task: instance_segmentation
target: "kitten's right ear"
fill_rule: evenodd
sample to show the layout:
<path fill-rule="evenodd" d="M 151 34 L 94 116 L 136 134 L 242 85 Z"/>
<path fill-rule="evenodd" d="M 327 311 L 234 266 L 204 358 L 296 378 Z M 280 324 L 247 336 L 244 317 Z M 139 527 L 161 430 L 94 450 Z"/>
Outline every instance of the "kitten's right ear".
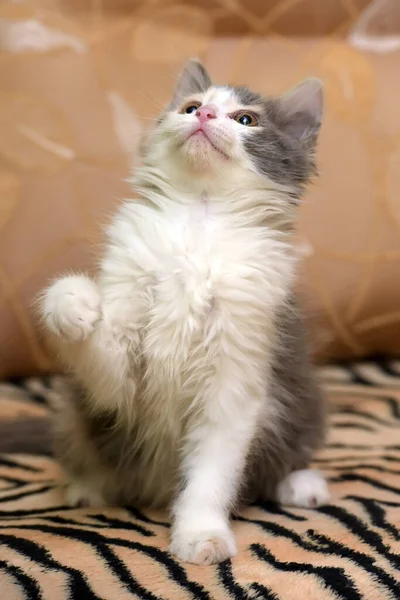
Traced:
<path fill-rule="evenodd" d="M 178 105 L 188 96 L 206 91 L 212 84 L 211 79 L 202 63 L 195 59 L 191 59 L 186 64 L 178 79 L 178 81 L 173 96 L 172 105 Z"/>
<path fill-rule="evenodd" d="M 322 82 L 315 78 L 311 78 L 304 81 L 288 92 L 279 98 L 281 127 L 285 132 L 307 145 L 312 146 L 315 142 L 320 129 L 322 120 L 324 99 Z"/>

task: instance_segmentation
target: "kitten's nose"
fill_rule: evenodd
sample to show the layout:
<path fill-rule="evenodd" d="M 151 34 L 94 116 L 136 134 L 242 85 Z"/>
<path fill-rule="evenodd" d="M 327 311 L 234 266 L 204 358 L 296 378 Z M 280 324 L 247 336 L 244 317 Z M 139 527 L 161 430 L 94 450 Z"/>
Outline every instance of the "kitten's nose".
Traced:
<path fill-rule="evenodd" d="M 216 112 L 215 108 L 211 105 L 205 105 L 200 107 L 199 107 L 195 113 L 199 120 L 201 124 L 206 121 L 210 119 L 216 118 Z"/>

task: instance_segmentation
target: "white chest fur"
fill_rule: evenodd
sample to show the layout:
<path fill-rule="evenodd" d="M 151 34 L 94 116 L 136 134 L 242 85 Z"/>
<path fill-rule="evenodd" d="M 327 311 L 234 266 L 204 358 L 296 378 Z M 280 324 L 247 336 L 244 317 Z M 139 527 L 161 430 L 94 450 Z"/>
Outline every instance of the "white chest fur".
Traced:
<path fill-rule="evenodd" d="M 222 204 L 200 201 L 188 204 L 176 203 L 155 210 L 154 206 L 126 204 L 110 229 L 110 251 L 103 265 L 103 283 L 114 290 L 110 297 L 118 298 L 117 307 L 124 301 L 126 306 L 140 306 L 140 318 L 143 325 L 142 346 L 149 369 L 157 373 L 157 381 L 179 379 L 183 372 L 196 371 L 199 376 L 199 363 L 203 372 L 215 358 L 223 343 L 225 351 L 233 348 L 244 357 L 247 353 L 260 354 L 264 351 L 269 321 L 273 320 L 276 307 L 282 302 L 290 284 L 293 262 L 286 243 L 274 232 L 260 226 L 245 226 L 233 218 Z"/>
<path fill-rule="evenodd" d="M 272 307 L 282 300 L 290 284 L 294 260 L 288 244 L 275 231 L 263 226 L 247 226 L 237 221 L 220 205 L 201 200 L 189 205 L 174 204 L 160 210 L 144 205 L 126 204 L 111 226 L 109 251 L 103 263 L 103 286 L 120 287 L 122 295 L 128 293 L 137 299 L 140 294 L 145 294 L 150 311 L 157 312 L 164 306 L 170 321 L 207 311 L 211 299 L 225 301 L 229 306 L 245 309 L 250 319 L 252 306 L 260 310 L 262 305 Z"/>

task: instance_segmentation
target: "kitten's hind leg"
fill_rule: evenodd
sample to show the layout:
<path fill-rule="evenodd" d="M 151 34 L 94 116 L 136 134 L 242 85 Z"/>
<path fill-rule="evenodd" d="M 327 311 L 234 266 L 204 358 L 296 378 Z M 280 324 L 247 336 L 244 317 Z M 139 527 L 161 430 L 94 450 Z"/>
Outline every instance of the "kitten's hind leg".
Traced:
<path fill-rule="evenodd" d="M 82 508 L 91 507 L 98 508 L 106 506 L 106 503 L 101 493 L 94 487 L 90 485 L 85 481 L 78 479 L 73 479 L 66 486 L 66 503 L 72 508 Z"/>
<path fill-rule="evenodd" d="M 102 414 L 90 408 L 86 392 L 74 383 L 67 380 L 60 393 L 53 404 L 53 447 L 54 455 L 62 470 L 62 486 L 66 504 L 71 507 L 99 507 L 116 503 L 116 486 L 112 469 L 105 465 L 101 442 L 107 434 L 114 421 L 111 413 Z"/>
<path fill-rule="evenodd" d="M 330 499 L 330 494 L 327 483 L 322 474 L 317 471 L 310 469 L 302 469 L 291 473 L 281 481 L 277 488 L 277 499 L 280 504 L 305 508 L 314 508 L 329 503 Z"/>

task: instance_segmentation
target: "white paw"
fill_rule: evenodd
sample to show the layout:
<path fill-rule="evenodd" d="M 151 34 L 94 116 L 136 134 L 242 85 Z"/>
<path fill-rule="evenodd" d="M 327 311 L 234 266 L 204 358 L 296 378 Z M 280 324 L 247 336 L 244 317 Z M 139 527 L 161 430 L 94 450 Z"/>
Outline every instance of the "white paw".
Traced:
<path fill-rule="evenodd" d="M 295 471 L 288 475 L 279 485 L 277 491 L 277 498 L 279 502 L 284 505 L 288 505 L 306 508 L 314 508 L 329 503 L 331 497 L 327 483 L 323 476 L 317 471 L 309 469 Z"/>
<path fill-rule="evenodd" d="M 96 284 L 85 276 L 77 275 L 59 279 L 46 290 L 41 301 L 41 309 L 45 323 L 52 333 L 71 342 L 78 342 L 87 338 L 92 332 L 96 323 L 101 318 L 100 297 Z"/>
<path fill-rule="evenodd" d="M 177 532 L 173 532 L 170 550 L 176 557 L 185 562 L 192 563 L 199 565 L 209 565 L 219 563 L 236 555 L 236 546 L 234 536 L 231 530 L 227 526 L 223 528 L 212 530 L 189 530 Z"/>
<path fill-rule="evenodd" d="M 67 505 L 74 508 L 93 507 L 102 507 L 106 505 L 105 501 L 99 492 L 83 482 L 78 480 L 75 480 L 66 485 L 66 501 Z"/>

